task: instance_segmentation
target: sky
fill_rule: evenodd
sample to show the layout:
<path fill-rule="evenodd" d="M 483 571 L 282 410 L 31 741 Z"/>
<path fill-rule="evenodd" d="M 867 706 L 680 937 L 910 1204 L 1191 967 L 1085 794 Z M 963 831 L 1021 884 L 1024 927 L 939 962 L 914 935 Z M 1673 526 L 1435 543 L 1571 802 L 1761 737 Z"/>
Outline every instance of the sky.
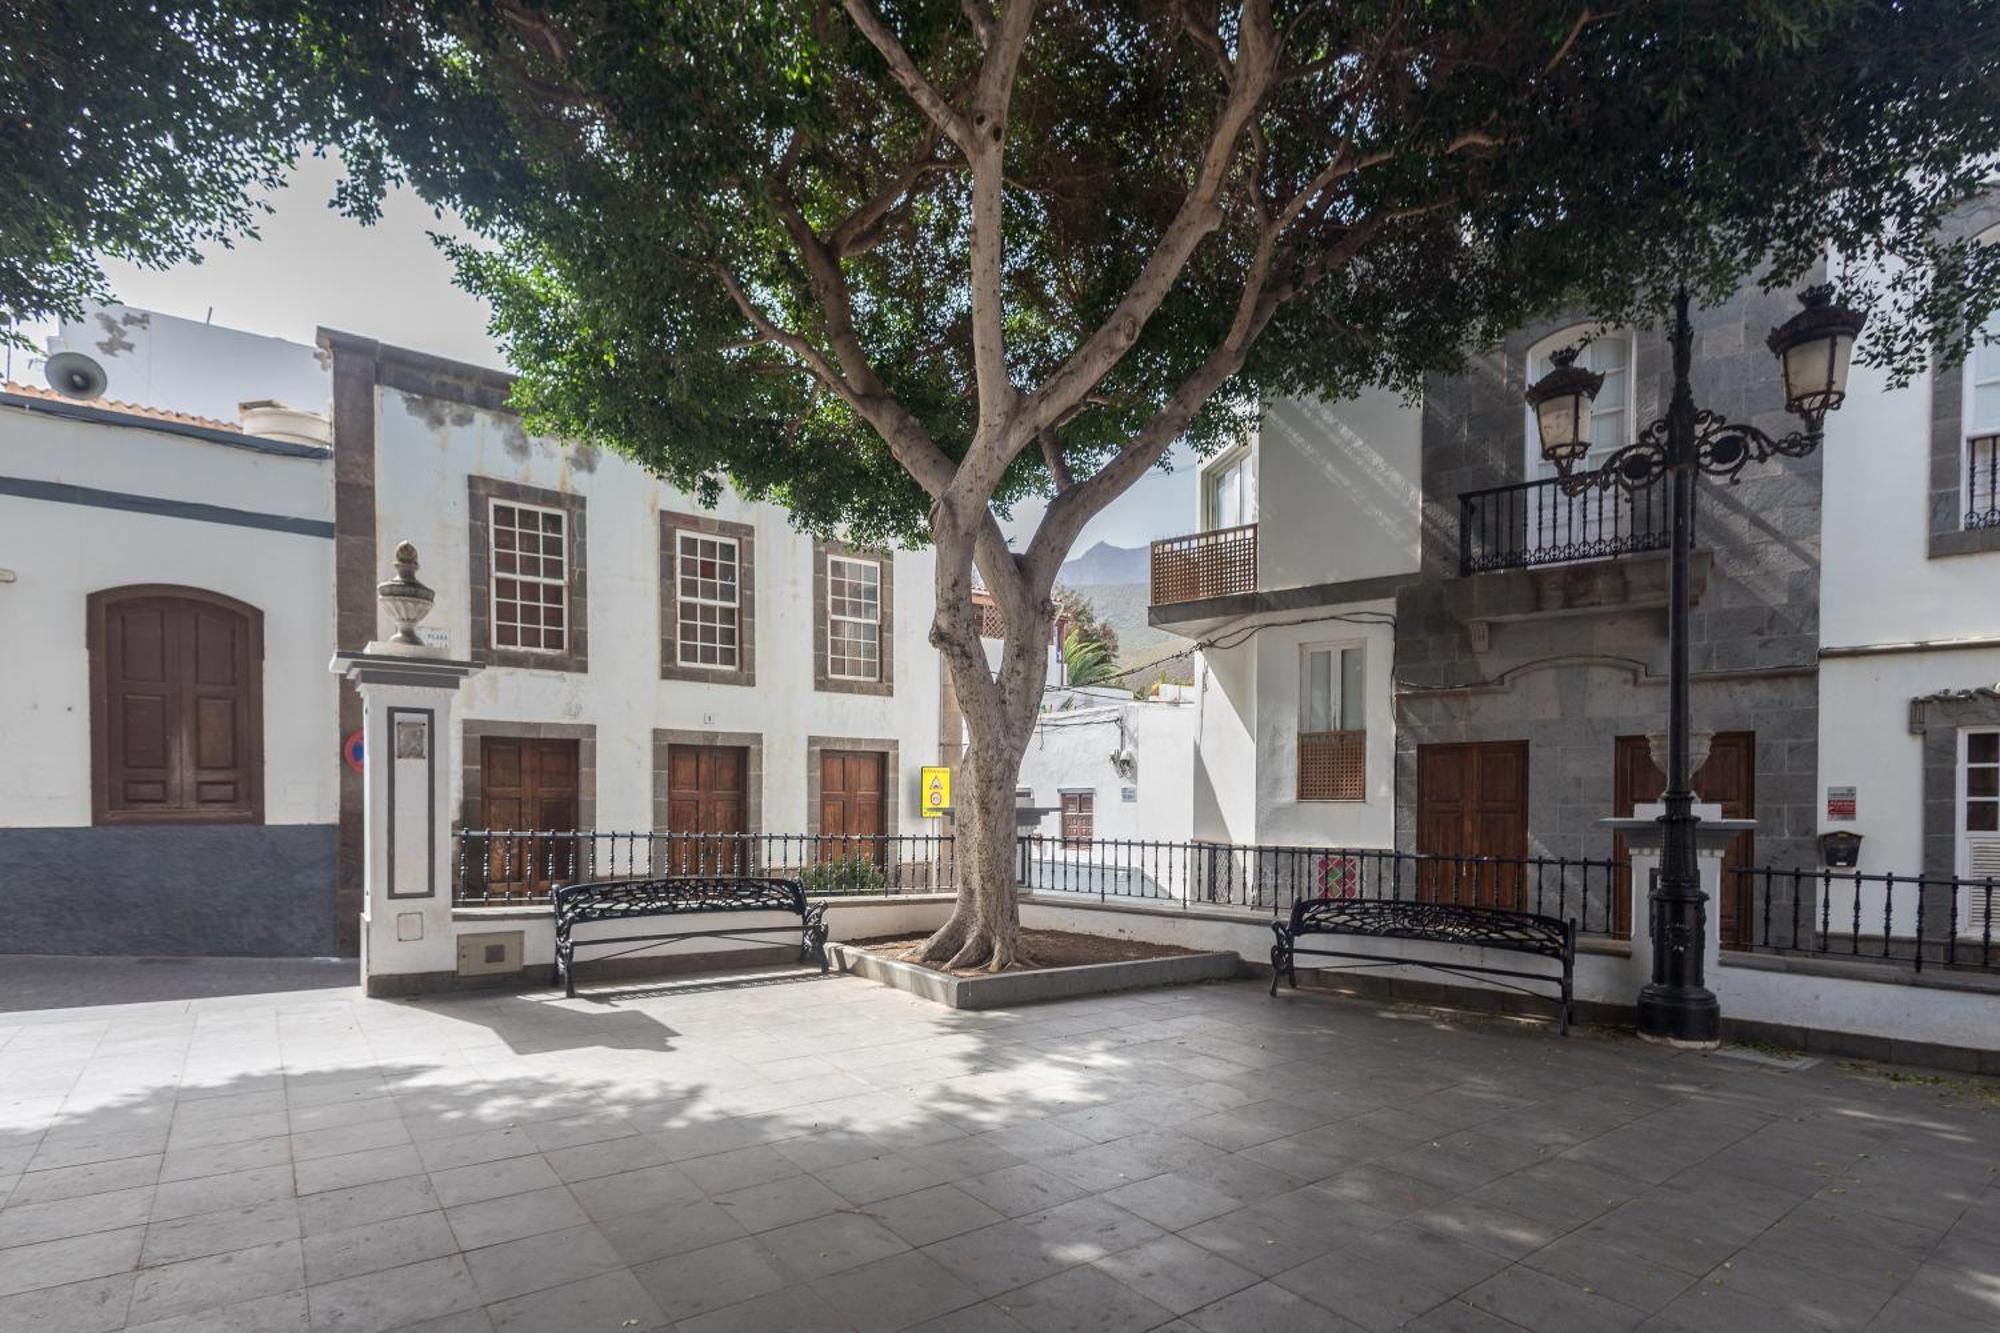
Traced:
<path fill-rule="evenodd" d="M 432 232 L 464 237 L 466 230 L 453 215 L 439 216 L 407 189 L 391 193 L 378 224 L 367 228 L 328 206 L 341 170 L 330 157 L 301 160 L 286 187 L 270 198 L 274 210 L 260 225 L 258 238 L 242 238 L 232 247 L 211 247 L 201 262 L 157 272 L 115 262 L 105 266 L 114 292 L 124 304 L 311 345 L 320 326 L 464 361 L 502 368 L 507 364 L 488 332 L 486 305 L 453 285 L 450 265 L 429 238 Z M 1128 547 L 1191 529 L 1194 525 L 1192 470 L 1183 452 L 1175 472 L 1150 474 L 1093 521 L 1076 544 L 1078 554 L 1101 540 Z M 1005 526 L 1011 537 L 1024 538 L 1041 512 L 1037 505 L 1021 507 Z M 48 330 L 26 330 L 39 341 Z"/>

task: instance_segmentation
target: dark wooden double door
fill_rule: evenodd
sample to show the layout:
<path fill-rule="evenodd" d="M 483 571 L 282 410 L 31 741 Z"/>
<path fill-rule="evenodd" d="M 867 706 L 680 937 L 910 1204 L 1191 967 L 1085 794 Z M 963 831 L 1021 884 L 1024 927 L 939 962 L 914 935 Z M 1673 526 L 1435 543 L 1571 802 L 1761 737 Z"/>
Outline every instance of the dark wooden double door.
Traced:
<path fill-rule="evenodd" d="M 1528 743 L 1524 741 L 1422 745 L 1417 750 L 1418 801 L 1416 850 L 1436 858 L 1419 864 L 1417 890 L 1419 899 L 1518 910 L 1525 906 L 1526 886 L 1523 863 L 1528 848 Z"/>
<path fill-rule="evenodd" d="M 665 873 L 679 875 L 748 873 L 760 863 L 749 840 L 749 751 L 747 747 L 681 744 L 668 747 Z"/>
<path fill-rule="evenodd" d="M 1441 858 L 1419 867 L 1418 896 L 1425 899 L 1520 910 L 1532 907 L 1533 876 L 1522 863 L 1528 855 L 1529 747 L 1526 741 L 1423 745 L 1417 751 L 1418 796 L 1417 850 Z M 1754 818 L 1755 736 L 1753 732 L 1719 733 L 1694 783 L 1703 802 L 1720 805 L 1723 818 Z M 1615 740 L 1613 760 L 1613 813 L 1629 818 L 1636 805 L 1658 801 L 1666 779 L 1651 760 L 1647 739 L 1630 735 Z M 1733 841 L 1724 856 L 1720 932 L 1725 947 L 1747 947 L 1750 929 L 1749 906 L 1733 870 L 1753 863 L 1753 834 L 1743 833 Z M 1630 871 L 1615 875 L 1611 892 L 1612 926 L 1618 934 L 1630 933 Z M 1623 837 L 1613 840 L 1612 859 L 1623 863 L 1629 855 Z"/>
<path fill-rule="evenodd" d="M 888 773 L 887 755 L 881 751 L 824 750 L 820 752 L 819 815 L 820 838 L 815 850 L 815 860 L 826 861 L 860 858 L 879 866 L 885 862 L 886 804 Z"/>
<path fill-rule="evenodd" d="M 552 885 L 588 878 L 593 872 L 591 849 L 575 836 L 580 826 L 580 779 L 579 744 L 575 739 L 518 738 L 489 736 L 481 738 L 479 751 L 481 827 L 496 834 L 487 847 L 484 888 L 489 897 L 530 898 L 546 894 Z"/>

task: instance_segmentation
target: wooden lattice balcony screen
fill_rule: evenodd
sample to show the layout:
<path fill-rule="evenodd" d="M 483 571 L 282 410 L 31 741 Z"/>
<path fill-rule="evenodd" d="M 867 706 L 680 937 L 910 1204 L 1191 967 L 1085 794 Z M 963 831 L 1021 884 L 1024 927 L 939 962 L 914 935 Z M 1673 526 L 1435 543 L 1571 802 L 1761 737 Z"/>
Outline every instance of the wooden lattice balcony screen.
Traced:
<path fill-rule="evenodd" d="M 1366 733 L 1362 730 L 1304 732 L 1298 733 L 1297 800 L 1356 801 L 1365 799 L 1366 777 Z"/>
<path fill-rule="evenodd" d="M 1151 547 L 1151 604 L 1164 605 L 1255 591 L 1257 583 L 1257 525 L 1251 524 L 1154 541 Z"/>

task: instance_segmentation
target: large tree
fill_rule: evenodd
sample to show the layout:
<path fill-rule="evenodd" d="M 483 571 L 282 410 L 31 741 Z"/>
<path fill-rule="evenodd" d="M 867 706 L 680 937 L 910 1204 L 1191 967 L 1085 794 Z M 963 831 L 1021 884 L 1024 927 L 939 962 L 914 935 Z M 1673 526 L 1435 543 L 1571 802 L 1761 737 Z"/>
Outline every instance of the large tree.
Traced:
<path fill-rule="evenodd" d="M 489 299 L 535 425 L 616 448 L 704 497 L 726 486 L 786 504 L 804 526 L 936 547 L 936 644 L 971 733 L 958 789 L 961 900 L 928 955 L 998 969 L 1014 959 L 1018 920 L 1009 872 L 1014 778 L 1045 684 L 1054 578 L 1077 533 L 1182 438 L 1204 451 L 1242 430 L 1271 395 L 1345 396 L 1371 384 L 1411 389 L 1527 317 L 1565 307 L 1617 320 L 1645 318 L 1678 282 L 1716 299 L 1752 270 L 1774 285 L 1814 274 L 1827 252 L 1908 261 L 1875 289 L 1874 353 L 1909 371 L 1939 342 L 1954 356 L 1995 300 L 1994 253 L 1935 243 L 1934 223 L 1977 184 L 1974 163 L 2000 145 L 1996 0 L 1348 0 L 483 0 L 196 0 L 29 3 L 0 48 L 10 179 L 0 214 L 0 296 L 22 315 L 69 307 L 98 290 L 97 251 L 162 262 L 242 222 L 242 192 L 298 147 L 338 145 L 357 176 L 342 202 L 359 211 L 396 175 L 460 211 L 489 244 L 457 248 L 463 282 Z M 971 596 L 975 567 L 1008 630 L 997 674 L 981 648 Z M 998 518 L 1031 493 L 1048 505 L 1026 545 L 1010 549 Z"/>

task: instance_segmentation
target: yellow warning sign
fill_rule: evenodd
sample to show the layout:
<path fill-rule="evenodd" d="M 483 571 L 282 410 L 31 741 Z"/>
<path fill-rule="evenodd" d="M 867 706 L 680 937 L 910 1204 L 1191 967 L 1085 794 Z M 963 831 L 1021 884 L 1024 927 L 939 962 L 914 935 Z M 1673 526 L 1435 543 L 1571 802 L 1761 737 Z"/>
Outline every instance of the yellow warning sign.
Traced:
<path fill-rule="evenodd" d="M 922 815 L 926 818 L 940 818 L 951 805 L 951 771 L 949 767 L 935 766 L 926 766 L 921 769 Z"/>

